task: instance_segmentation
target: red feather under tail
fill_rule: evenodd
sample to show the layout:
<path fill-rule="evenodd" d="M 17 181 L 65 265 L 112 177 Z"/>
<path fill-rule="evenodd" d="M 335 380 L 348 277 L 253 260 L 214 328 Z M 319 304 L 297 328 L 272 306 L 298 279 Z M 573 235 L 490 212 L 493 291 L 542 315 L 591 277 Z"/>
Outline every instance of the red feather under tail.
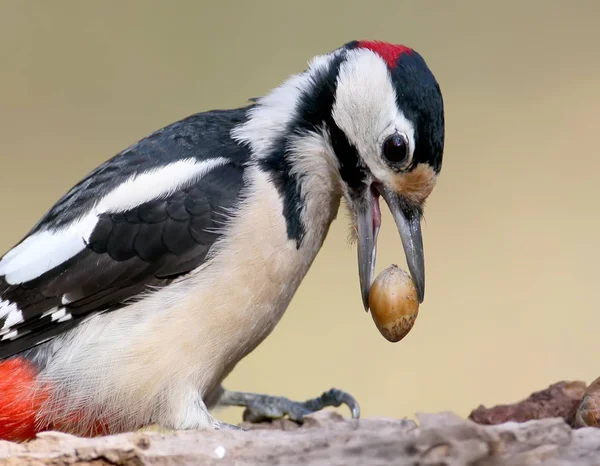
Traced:
<path fill-rule="evenodd" d="M 0 362 L 0 439 L 14 441 L 26 441 L 34 438 L 37 432 L 48 430 L 51 426 L 40 426 L 37 421 L 37 415 L 42 405 L 48 399 L 49 391 L 48 387 L 40 387 L 36 382 L 38 371 L 34 364 L 23 358 L 16 358 Z"/>
<path fill-rule="evenodd" d="M 81 429 L 82 413 L 72 413 L 68 417 L 68 421 L 50 422 L 42 423 L 39 416 L 40 411 L 50 395 L 52 388 L 48 385 L 42 385 L 36 380 L 39 372 L 35 365 L 24 358 L 14 358 L 6 361 L 0 361 L 0 440 L 6 440 L 20 442 L 34 439 L 38 432 L 53 430 L 68 432 L 90 437 L 105 435 L 109 433 L 108 423 L 102 420 L 98 420 L 91 426 Z"/>

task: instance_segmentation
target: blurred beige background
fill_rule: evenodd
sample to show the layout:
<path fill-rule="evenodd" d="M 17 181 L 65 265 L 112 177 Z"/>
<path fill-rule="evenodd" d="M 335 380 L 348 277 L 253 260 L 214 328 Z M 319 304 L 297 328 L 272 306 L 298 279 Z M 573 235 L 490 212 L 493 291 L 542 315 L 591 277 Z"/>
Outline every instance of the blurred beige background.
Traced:
<path fill-rule="evenodd" d="M 401 1 L 363 2 L 193 1 L 21 2 L 2 0 L 0 6 L 0 250 L 7 251 L 65 191 L 95 166 L 155 129 L 194 112 L 245 104 L 247 97 L 260 96 L 291 74 L 302 70 L 307 60 L 353 39 L 379 39 L 411 45 L 425 57 L 441 84 L 446 104 L 447 140 L 443 173 L 427 207 L 424 233 L 428 292 L 415 327 L 406 339 L 394 345 L 385 341 L 361 306 L 355 250 L 347 246 L 344 215 L 336 221 L 322 251 L 276 331 L 227 379 L 228 388 L 280 394 L 299 399 L 315 396 L 332 385 L 350 391 L 359 399 L 365 416 L 412 416 L 414 412 L 451 409 L 463 416 L 479 404 L 510 402 L 561 379 L 591 380 L 600 375 L 598 286 L 600 282 L 599 152 L 600 92 L 600 1 Z M 388 211 L 384 213 L 377 272 L 393 262 L 405 265 L 401 244 Z M 224 420 L 237 421 L 241 410 L 224 412 Z"/>

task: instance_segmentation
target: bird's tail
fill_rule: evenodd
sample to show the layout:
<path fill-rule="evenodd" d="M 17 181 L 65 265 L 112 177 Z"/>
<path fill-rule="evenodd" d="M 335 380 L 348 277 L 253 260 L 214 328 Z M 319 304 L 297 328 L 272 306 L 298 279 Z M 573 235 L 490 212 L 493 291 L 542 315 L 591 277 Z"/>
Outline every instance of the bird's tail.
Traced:
<path fill-rule="evenodd" d="M 38 369 L 34 364 L 25 358 L 18 357 L 7 360 L 0 361 L 0 440 L 25 441 L 33 439 L 38 431 L 47 430 L 50 426 L 39 425 L 37 414 L 50 393 L 46 387 L 40 387 L 37 381 Z"/>

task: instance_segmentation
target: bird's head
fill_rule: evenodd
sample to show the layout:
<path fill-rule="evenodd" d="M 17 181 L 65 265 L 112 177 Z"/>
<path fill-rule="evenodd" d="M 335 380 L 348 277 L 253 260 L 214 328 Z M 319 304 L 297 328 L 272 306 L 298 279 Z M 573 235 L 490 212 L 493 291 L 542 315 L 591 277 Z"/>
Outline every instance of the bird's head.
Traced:
<path fill-rule="evenodd" d="M 406 46 L 374 41 L 353 41 L 327 54 L 315 57 L 305 72 L 293 76 L 281 86 L 259 100 L 250 112 L 250 120 L 235 133 L 237 138 L 249 142 L 255 154 L 279 181 L 283 196 L 290 198 L 284 213 L 289 218 L 299 209 L 293 201 L 307 194 L 286 181 L 286 153 L 293 162 L 295 141 L 306 136 L 321 141 L 336 168 L 336 177 L 352 216 L 354 238 L 357 242 L 360 281 L 363 304 L 368 310 L 368 296 L 374 277 L 377 238 L 381 222 L 379 198 L 383 198 L 391 211 L 400 235 L 410 272 L 422 303 L 425 289 L 424 257 L 420 223 L 424 204 L 434 187 L 441 168 L 444 143 L 444 117 L 443 100 L 438 83 L 421 55 Z M 288 223 L 288 236 L 302 228 L 301 222 Z"/>
<path fill-rule="evenodd" d="M 377 238 L 381 222 L 379 198 L 383 198 L 391 211 L 400 235 L 409 269 L 418 292 L 419 300 L 423 302 L 425 286 L 424 256 L 420 222 L 424 204 L 434 187 L 441 168 L 444 142 L 444 121 L 443 100 L 438 83 L 422 57 L 415 51 L 404 46 L 378 42 L 358 42 L 347 44 L 337 56 L 341 57 L 338 69 L 331 116 L 328 125 L 332 147 L 339 161 L 346 201 L 351 211 L 357 243 L 361 291 L 364 305 L 367 310 L 369 289 L 373 281 Z"/>

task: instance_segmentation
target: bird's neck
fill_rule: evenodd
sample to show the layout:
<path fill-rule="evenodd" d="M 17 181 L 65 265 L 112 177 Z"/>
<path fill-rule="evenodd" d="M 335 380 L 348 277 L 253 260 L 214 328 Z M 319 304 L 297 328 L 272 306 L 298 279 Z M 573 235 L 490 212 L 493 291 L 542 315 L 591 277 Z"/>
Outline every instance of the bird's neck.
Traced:
<path fill-rule="evenodd" d="M 308 241 L 315 247 L 319 247 L 337 213 L 343 192 L 338 161 L 331 147 L 325 123 L 331 115 L 333 100 L 328 87 L 315 84 L 320 80 L 329 79 L 327 70 L 333 57 L 327 56 L 314 61 L 307 71 L 291 77 L 280 86 L 262 98 L 248 110 L 246 121 L 232 130 L 232 137 L 240 143 L 249 146 L 253 162 L 269 175 L 283 202 L 283 213 L 286 220 L 288 237 L 295 241 L 299 248 Z"/>
<path fill-rule="evenodd" d="M 282 203 L 282 212 L 285 219 L 288 238 L 295 241 L 298 248 L 305 247 L 314 250 L 320 249 L 330 226 L 337 214 L 343 192 L 338 163 L 328 143 L 328 134 L 324 131 L 301 134 L 288 134 L 277 143 L 277 148 L 264 157 L 255 158 L 254 162 L 261 172 L 265 173 L 275 189 L 277 190 Z"/>
<path fill-rule="evenodd" d="M 330 147 L 327 134 L 323 131 L 322 133 L 311 133 L 301 136 L 290 137 L 288 141 L 288 149 L 284 155 L 291 176 L 295 178 L 299 195 L 299 216 L 307 236 L 307 240 L 314 242 L 314 246 L 320 247 L 332 222 L 336 218 L 343 192 L 337 160 Z"/>

